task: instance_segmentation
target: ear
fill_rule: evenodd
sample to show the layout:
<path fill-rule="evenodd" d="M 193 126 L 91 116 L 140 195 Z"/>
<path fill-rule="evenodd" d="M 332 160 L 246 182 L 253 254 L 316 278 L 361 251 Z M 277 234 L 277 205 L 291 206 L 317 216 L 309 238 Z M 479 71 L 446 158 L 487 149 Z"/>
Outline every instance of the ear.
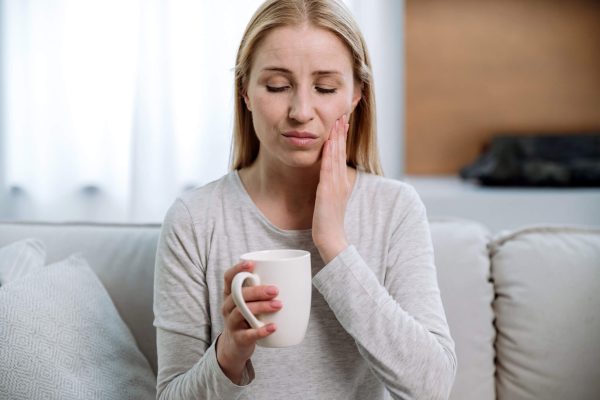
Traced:
<path fill-rule="evenodd" d="M 247 93 L 247 89 L 244 89 L 242 93 L 242 96 L 246 105 L 247 109 L 251 112 L 252 112 L 252 109 L 250 100 Z"/>
<path fill-rule="evenodd" d="M 363 87 L 362 83 L 358 84 L 354 84 L 354 91 L 352 99 L 352 112 L 353 112 L 362 97 L 362 91 Z"/>

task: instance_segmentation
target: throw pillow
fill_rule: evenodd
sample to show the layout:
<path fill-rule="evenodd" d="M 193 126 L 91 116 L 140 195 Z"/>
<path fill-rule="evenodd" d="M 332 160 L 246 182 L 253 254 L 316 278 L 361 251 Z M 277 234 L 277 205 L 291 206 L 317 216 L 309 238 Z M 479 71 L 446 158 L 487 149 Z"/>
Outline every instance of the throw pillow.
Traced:
<path fill-rule="evenodd" d="M 25 239 L 0 248 L 0 286 L 31 273 L 44 266 L 46 256 L 45 247 L 42 242 L 36 239 Z"/>
<path fill-rule="evenodd" d="M 33 274 L 0 287 L 0 398 L 15 399 L 155 399 L 155 378 L 147 360 L 139 350 L 131 333 L 120 317 L 108 294 L 95 274 L 84 259 L 79 256 L 71 256 L 65 260 L 48 266 Z"/>

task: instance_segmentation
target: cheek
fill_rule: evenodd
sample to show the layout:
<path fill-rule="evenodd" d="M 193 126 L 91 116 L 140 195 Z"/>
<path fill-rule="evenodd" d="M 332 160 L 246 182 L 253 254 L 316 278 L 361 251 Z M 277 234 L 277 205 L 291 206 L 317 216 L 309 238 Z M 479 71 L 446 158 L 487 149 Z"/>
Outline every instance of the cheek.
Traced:
<path fill-rule="evenodd" d="M 285 112 L 285 104 L 281 100 L 277 100 L 274 96 L 264 95 L 262 96 L 258 95 L 253 97 L 253 118 L 258 121 L 259 120 L 263 123 L 275 122 L 281 118 L 281 114 Z"/>
<path fill-rule="evenodd" d="M 352 107 L 352 103 L 351 98 L 347 98 L 341 96 L 337 98 L 322 102 L 321 107 L 320 106 L 322 118 L 324 122 L 328 136 L 334 126 L 337 119 L 341 118 L 342 115 L 351 111 Z"/>

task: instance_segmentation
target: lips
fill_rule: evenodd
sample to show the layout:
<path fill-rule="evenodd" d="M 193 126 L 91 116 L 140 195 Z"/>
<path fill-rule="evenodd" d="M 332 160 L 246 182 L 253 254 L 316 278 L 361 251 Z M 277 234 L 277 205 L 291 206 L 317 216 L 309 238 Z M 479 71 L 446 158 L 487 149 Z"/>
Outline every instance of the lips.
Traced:
<path fill-rule="evenodd" d="M 289 131 L 291 132 L 287 132 L 283 133 L 283 136 L 292 138 L 311 139 L 315 139 L 319 136 L 309 132 Z"/>
<path fill-rule="evenodd" d="M 318 141 L 318 135 L 308 132 L 290 131 L 282 134 L 286 142 L 290 145 L 294 147 L 305 148 L 312 148 Z"/>

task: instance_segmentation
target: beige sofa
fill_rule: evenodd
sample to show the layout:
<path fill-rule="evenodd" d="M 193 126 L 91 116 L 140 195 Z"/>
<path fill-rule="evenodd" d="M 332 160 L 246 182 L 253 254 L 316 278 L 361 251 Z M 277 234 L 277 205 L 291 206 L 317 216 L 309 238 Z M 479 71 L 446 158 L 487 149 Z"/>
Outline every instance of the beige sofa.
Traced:
<path fill-rule="evenodd" d="M 533 227 L 511 232 L 492 233 L 477 222 L 454 219 L 432 219 L 431 224 L 440 287 L 452 334 L 455 340 L 459 366 L 451 398 L 464 400 L 508 399 L 600 399 L 600 229 L 577 227 Z M 44 224 L 30 223 L 0 223 L 0 247 L 24 238 L 38 238 L 45 244 L 48 263 L 62 259 L 75 252 L 81 252 L 101 281 L 152 369 L 156 372 L 156 353 L 152 306 L 154 255 L 160 227 L 155 225 Z"/>

